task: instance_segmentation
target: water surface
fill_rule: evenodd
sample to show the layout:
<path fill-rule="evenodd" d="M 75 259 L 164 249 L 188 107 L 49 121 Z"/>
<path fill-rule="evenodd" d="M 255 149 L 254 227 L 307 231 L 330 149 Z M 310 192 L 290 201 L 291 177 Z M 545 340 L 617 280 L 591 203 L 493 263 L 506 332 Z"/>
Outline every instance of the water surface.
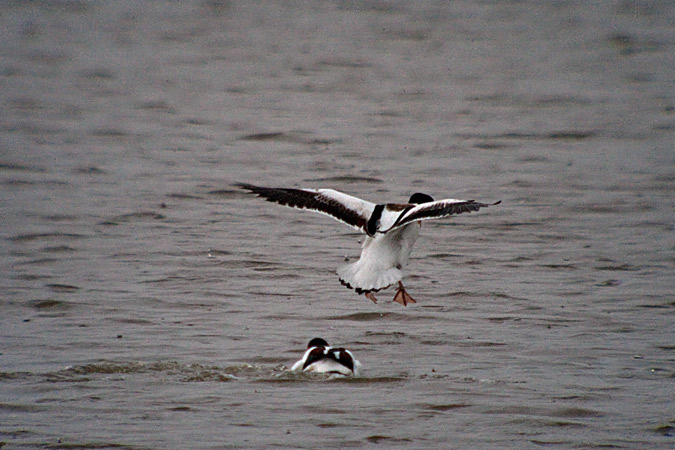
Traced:
<path fill-rule="evenodd" d="M 2 59 L 0 63 L 0 201 L 2 205 L 0 293 L 0 441 L 8 448 L 534 448 L 671 448 L 675 445 L 673 221 L 675 9 L 670 2 L 530 3 L 278 2 L 259 7 L 243 2 L 4 2 L 0 9 Z M 329 218 L 277 207 L 236 191 L 234 181 L 293 187 L 331 187 L 374 201 L 402 201 L 414 192 L 503 203 L 477 213 L 425 224 L 407 270 L 406 285 L 418 304 L 405 308 L 390 302 L 394 291 L 382 292 L 377 306 L 339 285 L 334 269 L 359 254 L 359 235 Z M 362 379 L 334 380 L 287 373 L 312 337 L 351 349 L 365 367 Z"/>

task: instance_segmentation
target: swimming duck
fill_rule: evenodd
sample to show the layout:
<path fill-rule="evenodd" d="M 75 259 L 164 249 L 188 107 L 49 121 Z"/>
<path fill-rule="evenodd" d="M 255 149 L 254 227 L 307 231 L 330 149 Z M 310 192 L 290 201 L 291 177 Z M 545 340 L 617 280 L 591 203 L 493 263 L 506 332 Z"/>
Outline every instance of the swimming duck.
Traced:
<path fill-rule="evenodd" d="M 398 285 L 393 301 L 405 306 L 416 302 L 406 291 L 402 282 L 402 269 L 408 262 L 412 248 L 418 238 L 422 221 L 443 218 L 452 215 L 470 212 L 501 203 L 486 204 L 470 200 L 460 200 L 452 199 L 434 200 L 431 196 L 421 193 L 414 193 L 406 203 L 395 203 L 377 204 L 331 189 L 303 189 L 262 187 L 244 183 L 237 183 L 238 187 L 249 191 L 268 201 L 293 208 L 307 210 L 327 215 L 366 234 L 359 260 L 341 267 L 337 270 L 340 282 L 347 287 L 377 303 L 374 293 L 396 284 Z"/>
<path fill-rule="evenodd" d="M 355 359 L 350 351 L 343 348 L 331 348 L 323 338 L 314 338 L 307 344 L 307 349 L 302 358 L 293 365 L 291 371 L 300 371 L 321 373 L 333 375 L 352 376 L 350 375 L 358 376 L 360 373 L 361 363 Z"/>

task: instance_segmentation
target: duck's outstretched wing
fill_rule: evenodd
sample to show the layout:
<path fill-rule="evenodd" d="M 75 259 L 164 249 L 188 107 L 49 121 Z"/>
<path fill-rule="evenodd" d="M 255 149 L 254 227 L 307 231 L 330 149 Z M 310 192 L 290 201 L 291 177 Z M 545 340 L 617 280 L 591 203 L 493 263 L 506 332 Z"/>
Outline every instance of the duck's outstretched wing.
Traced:
<path fill-rule="evenodd" d="M 482 208 L 499 204 L 501 201 L 495 203 L 489 204 L 482 203 L 471 200 L 444 199 L 420 204 L 406 209 L 399 215 L 391 226 L 383 230 L 380 230 L 381 233 L 386 233 L 402 227 L 412 222 L 417 221 L 430 220 L 443 218 L 452 215 L 476 211 Z"/>
<path fill-rule="evenodd" d="M 365 233 L 368 221 L 375 207 L 375 204 L 331 189 L 303 189 L 262 187 L 238 182 L 236 186 L 254 193 L 268 201 L 294 208 L 308 210 L 327 215 L 360 231 Z"/>

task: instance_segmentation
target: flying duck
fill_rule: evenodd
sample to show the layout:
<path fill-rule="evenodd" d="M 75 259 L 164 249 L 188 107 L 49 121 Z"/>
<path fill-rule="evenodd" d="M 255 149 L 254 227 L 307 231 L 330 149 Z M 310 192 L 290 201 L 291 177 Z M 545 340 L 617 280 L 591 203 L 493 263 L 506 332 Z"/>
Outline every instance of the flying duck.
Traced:
<path fill-rule="evenodd" d="M 374 292 L 399 284 L 393 301 L 404 305 L 417 302 L 406 292 L 402 282 L 402 268 L 407 264 L 413 246 L 418 238 L 422 221 L 442 218 L 452 215 L 475 211 L 488 206 L 497 205 L 500 201 L 490 205 L 470 200 L 443 199 L 435 201 L 430 195 L 415 192 L 406 203 L 377 204 L 330 189 L 303 189 L 262 187 L 238 182 L 236 186 L 254 193 L 268 201 L 294 208 L 325 214 L 346 224 L 367 235 L 363 243 L 359 260 L 338 268 L 337 273 L 342 284 L 377 303 Z"/>
<path fill-rule="evenodd" d="M 361 363 L 355 359 L 350 351 L 343 348 L 331 348 L 323 338 L 314 338 L 308 343 L 307 348 L 302 358 L 293 365 L 291 371 L 300 371 L 322 373 L 333 375 L 352 376 L 350 375 L 358 376 L 360 373 Z"/>

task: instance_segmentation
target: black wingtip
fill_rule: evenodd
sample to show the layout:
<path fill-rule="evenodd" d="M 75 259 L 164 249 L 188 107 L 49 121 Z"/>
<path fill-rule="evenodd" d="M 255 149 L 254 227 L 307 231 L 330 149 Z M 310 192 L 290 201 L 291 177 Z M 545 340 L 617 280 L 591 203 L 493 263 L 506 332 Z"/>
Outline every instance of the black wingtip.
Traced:
<path fill-rule="evenodd" d="M 502 203 L 501 199 L 500 201 L 494 202 L 496 203 L 488 204 L 481 203 L 479 204 L 483 207 L 493 206 L 498 205 Z M 465 202 L 470 203 L 480 203 L 473 200 L 468 200 Z"/>
<path fill-rule="evenodd" d="M 261 187 L 246 183 L 237 182 L 232 185 L 234 186 L 244 190 L 246 190 L 253 194 L 260 195 L 261 195 L 262 189 Z"/>
<path fill-rule="evenodd" d="M 256 187 L 255 186 L 247 183 L 237 182 L 236 182 L 232 185 L 243 189 L 249 190 L 253 190 L 251 189 Z"/>

